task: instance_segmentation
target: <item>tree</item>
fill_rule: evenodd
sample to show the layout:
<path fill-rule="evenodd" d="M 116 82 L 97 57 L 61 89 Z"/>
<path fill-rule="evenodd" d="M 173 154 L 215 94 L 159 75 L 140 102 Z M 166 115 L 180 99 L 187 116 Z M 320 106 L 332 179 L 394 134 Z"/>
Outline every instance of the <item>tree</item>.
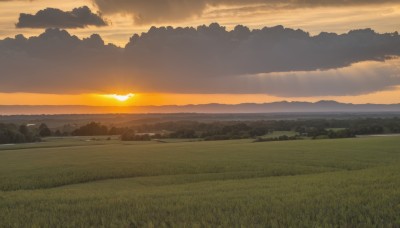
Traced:
<path fill-rule="evenodd" d="M 29 134 L 29 130 L 27 126 L 28 125 L 20 125 L 19 130 L 19 132 L 25 136 L 28 136 Z"/>
<path fill-rule="evenodd" d="M 39 135 L 42 137 L 48 137 L 52 135 L 52 132 L 51 131 L 46 124 L 42 123 L 39 127 Z"/>
<path fill-rule="evenodd" d="M 104 135 L 108 135 L 108 130 L 107 126 L 101 125 L 100 123 L 92 122 L 88 124 L 79 128 L 72 132 L 72 135 L 77 136 L 91 136 Z"/>

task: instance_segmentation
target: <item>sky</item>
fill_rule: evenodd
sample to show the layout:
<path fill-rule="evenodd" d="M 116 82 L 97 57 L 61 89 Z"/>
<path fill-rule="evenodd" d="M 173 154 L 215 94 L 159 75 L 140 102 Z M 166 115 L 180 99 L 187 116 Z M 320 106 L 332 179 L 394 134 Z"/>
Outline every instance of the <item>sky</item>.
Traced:
<path fill-rule="evenodd" d="M 338 0 L 120 0 L 73 0 L 65 1 L 43 0 L 0 0 L 0 105 L 76 105 L 117 106 L 174 105 L 220 103 L 230 104 L 247 103 L 263 103 L 281 101 L 305 101 L 334 100 L 347 103 L 380 103 L 385 104 L 400 103 L 400 37 L 398 33 L 400 22 L 400 0 Z M 117 99 L 119 95 L 126 95 L 125 99 Z"/>

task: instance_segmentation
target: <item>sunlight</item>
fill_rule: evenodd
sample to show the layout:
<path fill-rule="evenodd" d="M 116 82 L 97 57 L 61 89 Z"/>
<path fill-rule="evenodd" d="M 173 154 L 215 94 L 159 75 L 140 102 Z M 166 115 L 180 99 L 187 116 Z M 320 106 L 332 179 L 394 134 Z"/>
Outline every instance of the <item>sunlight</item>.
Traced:
<path fill-rule="evenodd" d="M 121 102 L 125 102 L 129 100 L 131 98 L 135 96 L 135 94 L 130 93 L 125 95 L 116 94 L 108 95 L 110 97 L 116 100 Z"/>

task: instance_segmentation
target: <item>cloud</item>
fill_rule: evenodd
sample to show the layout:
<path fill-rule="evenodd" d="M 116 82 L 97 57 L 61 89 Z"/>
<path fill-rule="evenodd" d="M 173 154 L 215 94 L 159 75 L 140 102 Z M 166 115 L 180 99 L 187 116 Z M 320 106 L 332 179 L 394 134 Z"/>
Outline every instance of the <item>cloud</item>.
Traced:
<path fill-rule="evenodd" d="M 304 71 L 310 71 L 345 67 L 357 62 L 372 60 L 377 61 L 383 61 L 392 55 L 400 55 L 400 37 L 397 33 L 389 34 L 378 34 L 369 29 L 351 31 L 346 34 L 322 33 L 316 36 L 312 36 L 301 30 L 287 29 L 281 26 L 250 31 L 247 27 L 238 26 L 232 31 L 228 31 L 216 23 L 209 26 L 200 26 L 196 28 L 151 28 L 148 33 L 133 36 L 127 45 L 125 51 L 126 60 L 136 69 L 143 68 L 141 73 L 148 75 L 179 75 L 183 77 L 190 75 L 197 78 L 266 73 L 277 72 Z"/>
<path fill-rule="evenodd" d="M 51 92 L 62 93 L 76 93 L 104 88 L 111 82 L 113 74 L 117 72 L 118 64 L 117 60 L 121 55 L 121 49 L 113 45 L 106 45 L 99 35 L 92 35 L 91 37 L 81 40 L 65 31 L 58 29 L 47 29 L 46 32 L 37 37 L 26 38 L 22 35 L 0 41 L 0 67 L 2 70 L 2 77 L 0 85 L 0 91 L 10 92 L 19 91 L 29 91 L 41 93 Z"/>
<path fill-rule="evenodd" d="M 18 23 L 16 25 L 17 28 L 83 28 L 89 26 L 96 26 L 98 27 L 107 25 L 107 22 L 103 19 L 101 15 L 92 13 L 90 9 L 86 6 L 84 6 L 79 8 L 75 8 L 71 11 L 63 11 L 59 9 L 53 8 L 48 8 L 39 11 L 34 15 L 21 13 L 19 19 Z"/>
<path fill-rule="evenodd" d="M 153 27 L 146 33 L 133 35 L 129 43 L 123 48 L 105 44 L 99 35 L 94 35 L 85 39 L 80 39 L 63 30 L 49 29 L 38 37 L 25 38 L 21 35 L 0 41 L 1 92 L 75 93 L 112 93 L 123 90 L 130 92 L 201 93 L 232 93 L 266 94 L 284 96 L 307 96 L 356 95 L 391 89 L 400 84 L 399 73 L 400 37 L 397 33 L 379 34 L 369 29 L 351 31 L 345 34 L 322 33 L 313 37 L 301 30 L 288 29 L 281 26 L 252 30 L 243 26 L 236 26 L 234 30 L 229 31 L 217 24 L 192 28 Z"/>
<path fill-rule="evenodd" d="M 394 90 L 397 85 L 400 85 L 400 59 L 393 59 L 385 62 L 372 62 L 368 61 L 360 63 L 356 63 L 351 66 L 338 69 L 334 69 L 323 71 L 295 72 L 275 73 L 251 75 L 242 76 L 238 77 L 234 77 L 236 88 L 229 88 L 234 91 L 245 93 L 249 91 L 257 91 L 281 97 L 297 97 L 330 96 L 350 96 L 373 93 L 378 91 L 389 90 Z"/>
<path fill-rule="evenodd" d="M 257 4 L 260 7 L 265 7 L 279 9 L 313 7 L 346 6 L 353 6 L 370 4 L 400 3 L 400 0 L 382 0 L 378 2 L 375 0 L 288 0 L 206 0 L 131 0 L 93 0 L 93 1 L 101 11 L 107 14 L 119 13 L 132 15 L 135 23 L 138 24 L 146 24 L 172 22 L 186 19 L 202 15 L 210 6 L 216 7 L 221 6 L 238 6 L 245 7 Z"/>
<path fill-rule="evenodd" d="M 108 14 L 119 13 L 132 15 L 135 23 L 138 24 L 148 24 L 156 22 L 164 22 L 168 21 L 170 22 L 177 21 L 195 16 L 200 16 L 205 9 L 207 5 L 207 1 L 187 0 L 184 1 L 180 0 L 155 0 L 151 1 L 133 0 L 94 0 L 94 2 L 103 13 Z"/>

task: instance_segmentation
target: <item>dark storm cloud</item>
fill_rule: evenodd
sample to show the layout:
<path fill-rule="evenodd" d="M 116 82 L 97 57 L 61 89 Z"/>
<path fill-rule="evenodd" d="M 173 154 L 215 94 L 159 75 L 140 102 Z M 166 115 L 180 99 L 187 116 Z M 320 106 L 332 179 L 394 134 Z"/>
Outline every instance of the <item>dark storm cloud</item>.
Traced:
<path fill-rule="evenodd" d="M 106 26 L 107 22 L 98 14 L 92 13 L 90 9 L 86 6 L 81 7 L 73 9 L 72 11 L 63 11 L 59 9 L 52 8 L 48 8 L 39 11 L 34 15 L 21 13 L 19 19 L 18 23 L 16 25 L 17 28 L 83 28 L 89 26 Z"/>
<path fill-rule="evenodd" d="M 121 90 L 126 89 L 142 92 L 207 93 L 262 93 L 282 96 L 345 95 L 354 95 L 389 89 L 400 84 L 400 63 L 395 58 L 400 55 L 400 37 L 397 33 L 379 34 L 369 29 L 352 31 L 346 34 L 322 33 L 314 37 L 301 30 L 292 30 L 280 26 L 258 30 L 251 30 L 243 26 L 238 26 L 230 32 L 217 24 L 195 28 L 152 27 L 147 33 L 139 35 L 135 34 L 125 48 L 119 48 L 113 45 L 106 45 L 98 35 L 82 40 L 62 30 L 50 29 L 38 37 L 25 38 L 21 35 L 0 41 L 1 92 L 23 92 L 74 93 Z M 372 62 L 365 65 L 365 61 Z"/>
<path fill-rule="evenodd" d="M 26 38 L 20 34 L 12 39 L 8 38 L 0 41 L 0 60 L 1 76 L 0 91 L 7 92 L 19 91 L 34 92 L 50 92 L 71 93 L 92 90 L 98 88 L 104 88 L 111 79 L 106 76 L 117 72 L 118 63 L 118 59 L 121 55 L 121 49 L 113 45 L 105 45 L 103 41 L 99 35 L 93 35 L 90 37 L 82 40 L 74 36 L 63 30 L 55 29 L 47 29 L 46 32 L 37 37 Z"/>
<path fill-rule="evenodd" d="M 389 34 L 378 34 L 369 29 L 352 31 L 346 34 L 340 35 L 332 33 L 322 33 L 316 36 L 312 36 L 301 30 L 287 29 L 281 26 L 250 31 L 247 27 L 238 26 L 232 31 L 228 31 L 216 23 L 209 26 L 200 26 L 196 28 L 151 28 L 148 33 L 133 36 L 126 47 L 125 58 L 133 66 L 142 70 L 146 74 L 154 74 L 155 70 L 160 75 L 165 74 L 172 75 L 176 74 L 185 77 L 191 75 L 197 78 L 279 72 L 302 71 L 311 71 L 323 69 L 331 69 L 344 67 L 357 62 L 370 60 L 379 61 L 384 61 L 388 56 L 400 54 L 400 37 L 397 33 Z M 153 69 L 154 64 L 157 68 Z"/>
<path fill-rule="evenodd" d="M 177 21 L 200 15 L 206 10 L 208 6 L 222 6 L 222 5 L 243 7 L 256 4 L 273 9 L 276 8 L 291 8 L 314 7 L 341 6 L 350 6 L 372 4 L 400 3 L 400 0 L 382 0 L 378 1 L 374 0 L 145 0 L 93 0 L 93 1 L 103 13 L 116 13 L 131 14 L 136 24 L 149 24 L 159 22 L 166 22 Z"/>

